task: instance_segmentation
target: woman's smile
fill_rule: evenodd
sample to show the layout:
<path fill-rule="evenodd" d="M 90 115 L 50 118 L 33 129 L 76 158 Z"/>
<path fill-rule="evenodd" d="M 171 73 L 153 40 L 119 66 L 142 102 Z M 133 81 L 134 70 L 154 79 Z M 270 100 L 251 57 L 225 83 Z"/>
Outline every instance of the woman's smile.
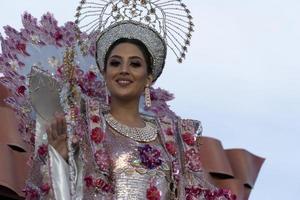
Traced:
<path fill-rule="evenodd" d="M 118 85 L 122 87 L 126 87 L 130 85 L 130 84 L 134 82 L 128 78 L 117 78 L 116 81 Z"/>
<path fill-rule="evenodd" d="M 152 81 L 152 76 L 148 73 L 147 69 L 147 65 L 143 54 L 139 48 L 136 45 L 129 43 L 124 42 L 117 45 L 112 51 L 108 58 L 105 74 L 105 79 L 107 86 L 112 98 L 131 100 L 138 100 L 144 91 L 146 85 L 150 85 Z"/>

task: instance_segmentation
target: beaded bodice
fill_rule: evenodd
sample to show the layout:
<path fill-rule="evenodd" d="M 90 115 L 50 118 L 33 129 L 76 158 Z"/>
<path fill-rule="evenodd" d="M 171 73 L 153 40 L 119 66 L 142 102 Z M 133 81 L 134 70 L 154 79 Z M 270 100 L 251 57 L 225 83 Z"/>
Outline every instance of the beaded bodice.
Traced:
<path fill-rule="evenodd" d="M 110 170 L 112 174 L 112 179 L 114 183 L 115 191 L 115 199 L 119 200 L 128 199 L 142 200 L 147 199 L 147 195 L 154 195 L 159 195 L 161 199 L 169 199 L 170 171 L 170 163 L 166 152 L 160 143 L 158 139 L 149 143 L 145 143 L 137 142 L 118 133 L 108 128 L 107 135 L 104 146 L 106 146 L 107 152 L 110 157 L 112 169 Z"/>

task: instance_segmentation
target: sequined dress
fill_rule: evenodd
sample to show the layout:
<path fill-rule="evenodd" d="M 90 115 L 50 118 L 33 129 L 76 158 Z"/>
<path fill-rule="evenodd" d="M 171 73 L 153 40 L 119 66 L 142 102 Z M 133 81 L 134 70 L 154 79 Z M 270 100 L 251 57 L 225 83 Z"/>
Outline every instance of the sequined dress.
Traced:
<path fill-rule="evenodd" d="M 115 191 L 114 197 L 119 200 L 132 199 L 142 200 L 147 199 L 147 192 L 150 197 L 150 191 L 155 192 L 155 190 L 160 191 L 159 195 L 161 199 L 169 199 L 170 177 L 170 160 L 165 149 L 162 147 L 158 137 L 155 141 L 148 143 L 143 143 L 134 141 L 131 139 L 121 135 L 116 132 L 111 130 L 104 145 L 107 147 L 107 152 L 110 157 L 112 169 L 112 178 L 115 185 L 114 189 Z"/>
<path fill-rule="evenodd" d="M 163 144 L 163 139 L 159 132 L 155 140 L 148 142 L 140 142 L 121 134 L 106 123 L 102 113 L 98 114 L 94 109 L 90 109 L 88 118 L 92 119 L 89 124 L 91 137 L 86 139 L 92 144 L 87 148 L 83 148 L 82 153 L 82 157 L 88 157 L 89 152 L 93 152 L 96 168 L 91 165 L 85 168 L 86 173 L 82 176 L 89 194 L 83 194 L 84 199 L 113 199 L 120 200 L 131 199 L 142 200 L 147 199 L 151 200 L 162 199 L 171 199 L 172 190 L 174 186 L 172 176 L 172 159 L 168 153 L 168 151 Z M 159 127 L 153 119 L 145 118 L 143 119 L 153 125 Z M 98 130 L 105 130 L 103 132 Z M 96 183 L 101 182 L 101 184 Z"/>
<path fill-rule="evenodd" d="M 158 135 L 156 139 L 150 142 L 138 142 L 117 132 L 107 124 L 99 102 L 91 100 L 86 105 L 87 110 L 83 120 L 87 122 L 85 128 L 81 130 L 82 135 L 78 146 L 74 148 L 73 163 L 69 152 L 69 164 L 65 162 L 52 146 L 40 145 L 37 151 L 37 156 L 33 162 L 33 174 L 28 181 L 25 191 L 27 199 L 52 199 L 67 200 L 71 199 L 78 200 L 175 200 L 181 199 L 192 200 L 234 200 L 235 196 L 228 190 L 219 189 L 210 184 L 205 180 L 199 154 L 199 148 L 195 134 L 197 121 L 166 117 L 144 117 L 144 119 L 156 125 L 158 129 Z"/>

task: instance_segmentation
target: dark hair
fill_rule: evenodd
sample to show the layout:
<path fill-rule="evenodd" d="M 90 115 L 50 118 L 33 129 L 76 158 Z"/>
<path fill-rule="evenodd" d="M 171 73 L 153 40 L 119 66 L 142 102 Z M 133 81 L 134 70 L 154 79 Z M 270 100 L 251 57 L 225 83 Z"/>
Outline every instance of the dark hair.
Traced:
<path fill-rule="evenodd" d="M 150 53 L 144 43 L 139 40 L 135 39 L 122 38 L 117 40 L 111 45 L 106 53 L 104 63 L 104 71 L 106 71 L 107 62 L 110 55 L 113 49 L 118 45 L 122 43 L 128 43 L 136 45 L 142 53 L 145 59 L 146 64 L 147 66 L 147 70 L 148 74 L 152 74 L 152 69 L 153 59 Z"/>

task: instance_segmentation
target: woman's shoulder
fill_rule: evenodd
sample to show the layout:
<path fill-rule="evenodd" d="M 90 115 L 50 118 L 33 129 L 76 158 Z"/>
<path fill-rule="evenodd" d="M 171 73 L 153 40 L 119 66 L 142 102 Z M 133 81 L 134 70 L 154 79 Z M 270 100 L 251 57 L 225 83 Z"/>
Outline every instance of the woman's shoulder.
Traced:
<path fill-rule="evenodd" d="M 170 127 L 171 128 L 176 130 L 176 132 L 181 133 L 187 132 L 187 131 L 196 136 L 196 137 L 202 135 L 202 132 L 203 130 L 201 121 L 194 119 L 185 119 L 178 116 L 172 115 L 173 116 L 167 115 L 160 117 L 154 117 L 161 125 L 165 125 Z"/>

